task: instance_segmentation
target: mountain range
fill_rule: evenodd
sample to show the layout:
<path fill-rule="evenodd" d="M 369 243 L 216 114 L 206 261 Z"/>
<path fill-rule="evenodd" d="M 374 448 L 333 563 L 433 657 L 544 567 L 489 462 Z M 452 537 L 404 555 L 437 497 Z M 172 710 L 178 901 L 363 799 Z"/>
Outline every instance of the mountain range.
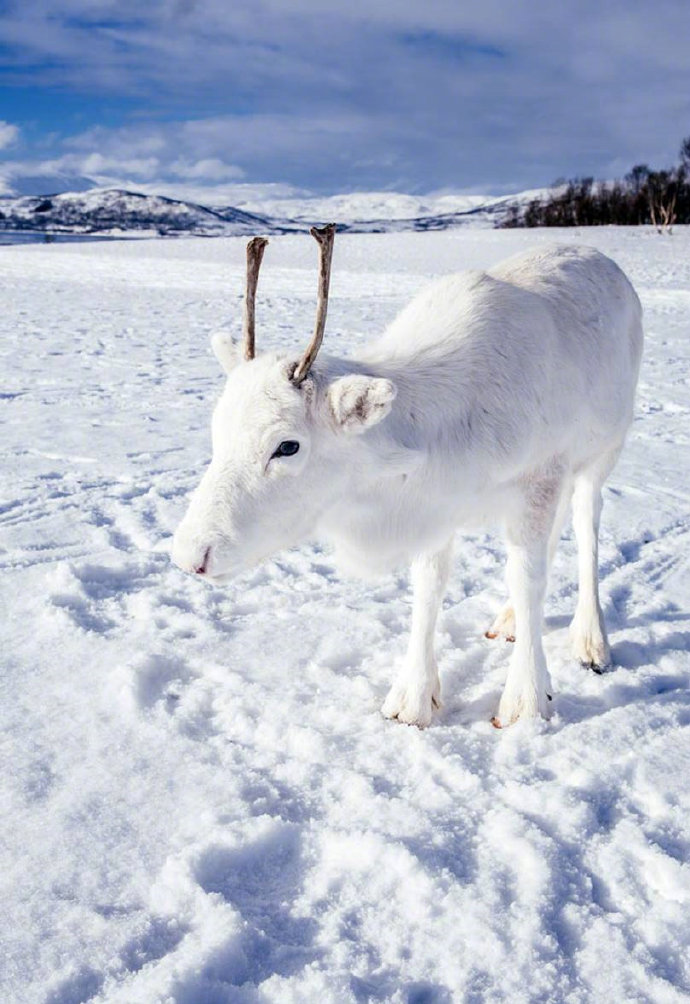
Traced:
<path fill-rule="evenodd" d="M 0 234 L 147 236 L 161 235 L 240 236 L 261 233 L 283 233 L 303 231 L 311 225 L 336 220 L 341 231 L 360 232 L 427 231 L 467 225 L 490 227 L 499 225 L 511 207 L 534 196 L 534 192 L 502 197 L 462 196 L 443 196 L 420 198 L 394 193 L 357 193 L 347 196 L 255 202 L 249 207 L 220 206 L 212 207 L 167 197 L 112 188 L 95 188 L 90 190 L 49 195 L 0 196 Z"/>

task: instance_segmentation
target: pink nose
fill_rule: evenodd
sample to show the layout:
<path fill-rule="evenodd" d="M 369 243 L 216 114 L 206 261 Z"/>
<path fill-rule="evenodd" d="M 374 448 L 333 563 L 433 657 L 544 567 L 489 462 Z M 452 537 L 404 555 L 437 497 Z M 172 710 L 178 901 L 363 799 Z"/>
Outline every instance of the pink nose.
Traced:
<path fill-rule="evenodd" d="M 194 573 L 201 575 L 206 574 L 208 567 L 211 548 L 209 546 L 205 552 L 204 556 L 202 560 L 194 569 Z"/>
<path fill-rule="evenodd" d="M 212 546 L 197 541 L 194 536 L 186 533 L 183 523 L 175 533 L 172 543 L 171 556 L 175 564 L 185 572 L 200 575 L 210 575 L 212 563 Z"/>

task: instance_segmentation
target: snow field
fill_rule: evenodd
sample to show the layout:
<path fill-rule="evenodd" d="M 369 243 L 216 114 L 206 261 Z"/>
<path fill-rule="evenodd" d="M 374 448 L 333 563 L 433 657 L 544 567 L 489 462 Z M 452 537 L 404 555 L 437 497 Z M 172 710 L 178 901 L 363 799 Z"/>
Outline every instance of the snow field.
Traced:
<path fill-rule="evenodd" d="M 504 598 L 501 540 L 487 532 L 458 537 L 456 562 L 439 627 L 438 648 L 445 707 L 425 733 L 383 720 L 378 710 L 405 645 L 410 606 L 405 573 L 370 583 L 340 579 L 318 546 L 285 553 L 226 588 L 208 587 L 169 565 L 169 539 L 209 454 L 209 409 L 222 381 L 207 336 L 227 322 L 239 333 L 245 241 L 232 239 L 0 247 L 5 309 L 0 317 L 3 356 L 1 526 L 2 598 L 0 701 L 2 748 L 0 875 L 0 999 L 13 1003 L 222 1004 L 273 1002 L 539 1002 L 686 1001 L 690 992 L 690 822 L 690 667 L 687 446 L 690 405 L 690 233 L 680 228 L 669 239 L 644 230 L 484 231 L 338 237 L 327 336 L 331 349 L 349 353 L 379 330 L 430 276 L 467 267 L 484 267 L 530 244 L 557 239 L 595 244 L 627 270 L 643 300 L 647 338 L 636 421 L 626 450 L 605 491 L 601 556 L 602 596 L 616 667 L 604 677 L 585 672 L 570 657 L 566 630 L 575 602 L 573 533 L 565 531 L 547 603 L 546 648 L 554 683 L 554 720 L 496 732 L 490 725 L 505 676 L 509 647 L 481 637 Z M 315 249 L 307 237 L 271 238 L 258 289 L 257 344 L 301 349 L 312 328 L 316 282 Z"/>

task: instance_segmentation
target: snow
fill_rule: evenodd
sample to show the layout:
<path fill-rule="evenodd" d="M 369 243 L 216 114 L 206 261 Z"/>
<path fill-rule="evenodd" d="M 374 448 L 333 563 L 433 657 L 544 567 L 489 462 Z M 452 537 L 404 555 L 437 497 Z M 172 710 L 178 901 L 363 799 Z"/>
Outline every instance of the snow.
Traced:
<path fill-rule="evenodd" d="M 489 725 L 505 675 L 509 647 L 481 636 L 504 598 L 501 541 L 487 532 L 458 537 L 457 557 L 437 637 L 445 707 L 426 732 L 383 720 L 378 710 L 404 647 L 410 609 L 405 572 L 373 583 L 341 580 L 318 546 L 283 554 L 225 588 L 209 587 L 170 566 L 169 539 L 209 453 L 209 408 L 222 383 L 207 336 L 226 321 L 239 331 L 245 241 L 237 239 L 2 246 L 2 532 L 1 713 L 3 834 L 0 843 L 0 999 L 9 1003 L 232 1004 L 339 1002 L 681 1002 L 690 995 L 690 795 L 688 416 L 690 405 L 690 230 L 677 227 L 672 237 L 644 230 L 538 231 L 462 230 L 420 234 L 342 235 L 337 241 L 327 337 L 331 348 L 349 353 L 379 330 L 430 276 L 466 267 L 484 267 L 528 245 L 557 239 L 595 244 L 630 274 L 645 307 L 647 343 L 637 417 L 627 448 L 606 489 L 602 539 L 602 595 L 616 666 L 603 677 L 586 672 L 569 657 L 566 626 L 574 608 L 574 541 L 566 530 L 547 603 L 546 646 L 555 688 L 553 721 L 496 731 Z M 313 241 L 292 236 L 270 239 L 259 289 L 259 346 L 301 348 L 312 327 L 316 280 Z"/>

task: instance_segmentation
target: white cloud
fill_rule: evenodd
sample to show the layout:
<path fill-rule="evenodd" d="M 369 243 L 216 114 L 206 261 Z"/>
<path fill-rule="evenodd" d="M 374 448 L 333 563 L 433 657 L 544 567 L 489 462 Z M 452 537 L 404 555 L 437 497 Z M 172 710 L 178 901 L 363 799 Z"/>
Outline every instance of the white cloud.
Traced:
<path fill-rule="evenodd" d="M 154 178 L 161 170 L 160 160 L 156 157 L 141 158 L 133 157 L 125 157 L 121 158 L 105 156 L 97 152 L 83 156 L 69 155 L 60 159 L 57 163 L 62 170 L 71 169 L 90 176 L 98 177 L 116 174 L 127 174 L 146 179 Z"/>
<path fill-rule="evenodd" d="M 12 51 L 3 78 L 88 91 L 134 102 L 137 116 L 124 128 L 97 127 L 63 139 L 51 152 L 58 160 L 70 153 L 83 157 L 70 170 L 96 172 L 99 177 L 138 179 L 140 183 L 225 185 L 242 178 L 260 182 L 274 181 L 326 191 L 385 186 L 427 191 L 441 187 L 492 190 L 546 184 L 558 175 L 578 173 L 609 176 L 618 164 L 646 160 L 660 165 L 674 161 L 682 134 L 690 131 L 690 65 L 687 60 L 690 13 L 686 0 L 659 0 L 653 5 L 630 5 L 629 0 L 568 0 L 550 5 L 518 0 L 488 0 L 472 5 L 450 0 L 352 0 L 345 4 L 326 4 L 321 0 L 236 0 L 157 0 L 146 5 L 127 0 L 15 0 L 3 6 L 0 35 Z"/>
<path fill-rule="evenodd" d="M 126 134 L 119 131 L 110 138 L 107 133 L 99 133 L 99 146 L 105 152 L 68 152 L 56 157 L 33 160 L 8 160 L 0 163 L 0 194 L 51 194 L 58 191 L 79 190 L 95 186 L 124 188 L 217 204 L 229 204 L 241 193 L 243 198 L 254 197 L 256 186 L 245 186 L 238 184 L 243 177 L 243 170 L 218 158 L 179 158 L 172 160 L 170 149 L 174 146 L 172 137 L 156 136 L 155 148 L 162 152 L 162 157 L 143 157 L 128 155 L 131 151 L 137 152 L 140 148 L 135 137 L 128 152 Z M 277 186 L 280 190 L 289 191 L 288 186 Z"/>
<path fill-rule="evenodd" d="M 17 126 L 4 121 L 0 121 L 0 149 L 4 149 L 16 142 L 19 136 L 19 130 Z"/>
<path fill-rule="evenodd" d="M 223 182 L 239 180 L 244 176 L 244 171 L 237 166 L 228 164 L 217 157 L 208 157 L 193 162 L 182 160 L 178 160 L 169 165 L 167 169 L 168 173 L 183 179 L 191 179 L 206 180 L 210 182 Z"/>

